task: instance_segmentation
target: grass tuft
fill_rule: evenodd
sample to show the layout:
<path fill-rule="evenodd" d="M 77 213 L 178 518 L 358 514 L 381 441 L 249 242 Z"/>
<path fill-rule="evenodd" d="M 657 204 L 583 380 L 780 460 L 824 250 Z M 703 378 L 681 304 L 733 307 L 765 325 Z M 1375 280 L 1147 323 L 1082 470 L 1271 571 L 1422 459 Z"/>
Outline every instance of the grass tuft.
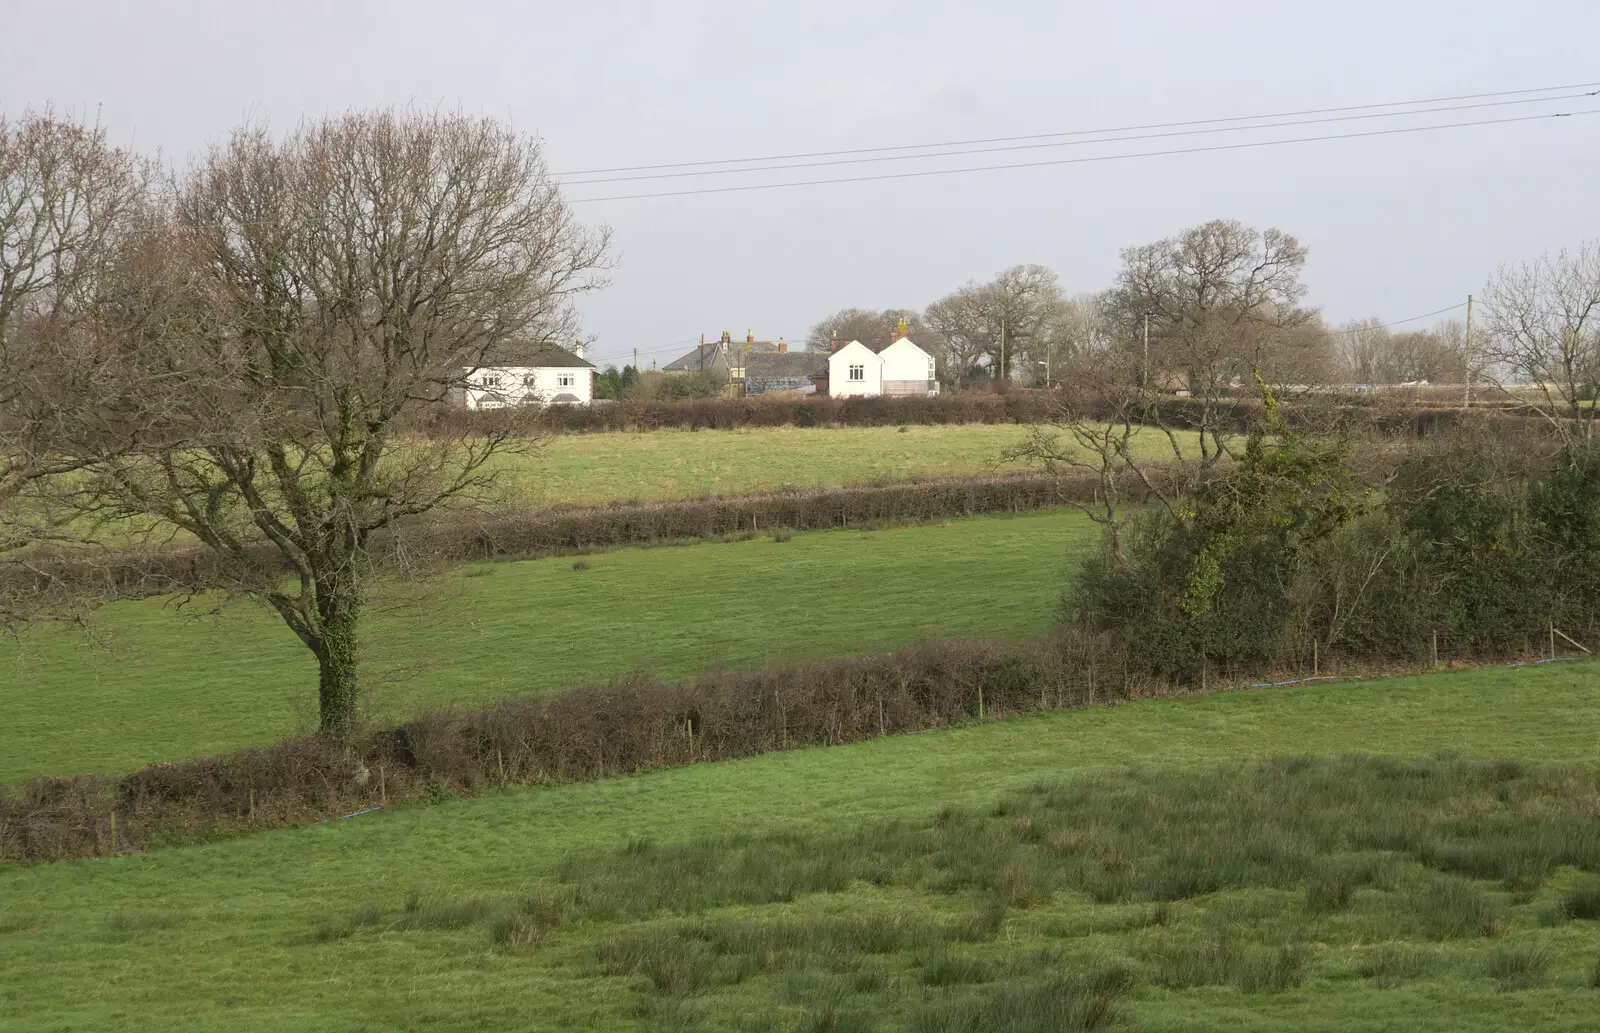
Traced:
<path fill-rule="evenodd" d="M 1421 893 L 1412 898 L 1416 923 L 1425 935 L 1438 940 L 1457 938 L 1497 936 L 1505 930 L 1504 919 L 1488 900 L 1482 889 L 1475 885 L 1458 879 L 1441 879 L 1430 883 Z"/>
<path fill-rule="evenodd" d="M 1600 879 L 1591 879 L 1562 893 L 1557 906 L 1560 918 L 1565 921 L 1600 919 Z"/>
<path fill-rule="evenodd" d="M 1391 989 L 1407 981 L 1416 979 L 1436 970 L 1440 964 L 1440 955 L 1435 951 L 1406 944 L 1386 944 L 1364 955 L 1357 966 L 1358 974 L 1374 983 L 1380 989 Z"/>
<path fill-rule="evenodd" d="M 117 943 L 128 942 L 148 933 L 170 928 L 180 923 L 181 916 L 168 912 L 120 911 L 104 919 L 100 931 L 103 940 Z"/>
<path fill-rule="evenodd" d="M 1509 991 L 1532 989 L 1543 982 L 1554 958 L 1549 948 L 1543 945 L 1523 944 L 1506 944 L 1494 950 L 1485 961 L 1485 974 L 1500 983 L 1502 988 Z"/>
<path fill-rule="evenodd" d="M 396 929 L 408 931 L 443 931 L 459 929 L 478 923 L 489 917 L 494 910 L 493 904 L 488 900 L 472 897 L 460 900 L 431 900 L 412 894 L 406 901 L 403 913 L 395 925 Z"/>
<path fill-rule="evenodd" d="M 38 914 L 28 911 L 0 913 L 0 934 L 8 934 L 35 930 L 42 927 L 42 922 Z"/>

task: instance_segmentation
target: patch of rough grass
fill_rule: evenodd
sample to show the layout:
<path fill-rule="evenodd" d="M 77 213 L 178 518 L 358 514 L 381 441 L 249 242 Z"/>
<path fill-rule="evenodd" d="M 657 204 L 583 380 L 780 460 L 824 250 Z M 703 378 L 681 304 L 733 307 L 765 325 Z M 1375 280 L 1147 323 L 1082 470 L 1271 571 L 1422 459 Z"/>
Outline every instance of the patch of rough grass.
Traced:
<path fill-rule="evenodd" d="M 1348 910 L 1351 905 L 1354 895 L 1354 887 L 1350 879 L 1343 875 L 1329 875 L 1311 879 L 1307 886 L 1305 906 L 1307 911 L 1313 914 L 1326 914 Z"/>
<path fill-rule="evenodd" d="M 42 920 L 36 913 L 28 911 L 10 911 L 0 914 L 0 934 L 9 934 L 34 930 L 42 927 Z"/>
<path fill-rule="evenodd" d="M 460 929 L 483 921 L 495 911 L 495 905 L 485 898 L 471 897 L 458 900 L 434 900 L 414 893 L 407 896 L 402 914 L 393 926 L 399 931 L 444 931 Z"/>
<path fill-rule="evenodd" d="M 1531 989 L 1542 984 L 1553 961 L 1553 954 L 1547 946 L 1535 944 L 1505 944 L 1492 951 L 1485 960 L 1484 967 L 1485 974 L 1499 983 L 1503 989 L 1510 991 Z"/>
<path fill-rule="evenodd" d="M 364 928 L 376 927 L 384 924 L 383 912 L 375 905 L 368 905 L 341 916 L 324 918 L 315 925 L 311 935 L 314 942 L 332 942 L 348 938 Z"/>
<path fill-rule="evenodd" d="M 919 972 L 919 979 L 925 986 L 951 986 L 991 982 L 995 977 L 994 966 L 984 959 L 968 955 L 941 951 L 925 960 Z"/>
<path fill-rule="evenodd" d="M 115 943 L 128 942 L 150 933 L 170 928 L 182 922 L 182 916 L 169 912 L 147 911 L 129 911 L 123 910 L 109 916 L 102 923 L 100 933 L 101 939 Z"/>
<path fill-rule="evenodd" d="M 1505 920 L 1497 908 L 1493 906 L 1479 886 L 1459 879 L 1446 878 L 1431 881 L 1421 891 L 1410 898 L 1416 924 L 1424 935 L 1436 940 L 1499 936 L 1505 929 Z"/>
<path fill-rule="evenodd" d="M 1156 983 L 1167 988 L 1180 989 L 1203 986 L 1231 985 L 1245 992 L 1258 992 L 1294 988 L 1302 983 L 1306 961 L 1304 948 L 1297 944 L 1287 944 L 1277 947 L 1240 944 L 1230 936 L 1222 934 L 1195 941 L 1169 939 L 1145 951 L 1145 956 L 1152 966 Z"/>
<path fill-rule="evenodd" d="M 1557 904 L 1557 914 L 1561 921 L 1579 921 L 1600 919 L 1600 879 L 1590 879 L 1579 885 L 1565 890 L 1561 895 Z"/>
<path fill-rule="evenodd" d="M 1365 953 L 1357 965 L 1357 973 L 1381 989 L 1391 989 L 1436 971 L 1441 965 L 1441 956 L 1434 950 L 1401 943 L 1390 943 Z"/>
<path fill-rule="evenodd" d="M 984 997 L 964 997 L 927 1004 L 915 1014 L 907 1028 L 913 1033 L 1066 1033 L 1104 1029 L 1116 1021 L 1118 1004 L 1130 991 L 1136 981 L 1131 971 L 1120 964 L 1104 964 L 1076 977 L 1059 975 L 1036 982 L 1007 982 Z"/>

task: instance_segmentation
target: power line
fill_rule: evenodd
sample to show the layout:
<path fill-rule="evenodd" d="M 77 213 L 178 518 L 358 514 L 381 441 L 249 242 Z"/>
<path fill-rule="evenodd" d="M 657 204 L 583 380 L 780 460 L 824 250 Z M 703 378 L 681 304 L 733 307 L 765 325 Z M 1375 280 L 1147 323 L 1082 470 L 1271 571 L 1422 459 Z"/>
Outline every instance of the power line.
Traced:
<path fill-rule="evenodd" d="M 638 172 L 732 164 L 742 164 L 929 149 L 939 147 L 962 147 L 1076 136 L 1145 131 L 1306 116 L 1504 97 L 1574 90 L 1585 90 L 1600 86 L 1596 81 L 1554 86 L 1414 99 L 1410 100 L 1275 112 L 1249 115 L 1011 136 L 862 148 L 803 152 L 756 157 L 704 160 L 567 171 L 554 174 L 554 178 L 627 172 Z"/>
<path fill-rule="evenodd" d="M 583 180 L 566 181 L 561 185 L 570 187 L 655 180 L 771 172 L 800 169 L 862 164 L 893 160 L 901 161 L 1053 148 L 1074 147 L 1190 136 L 1198 136 L 1420 115 L 1553 102 L 1600 96 L 1600 89 L 1587 92 L 1396 111 L 1388 111 L 1264 123 L 1245 126 L 1225 126 L 1087 139 L 1057 140 L 1041 143 L 1031 143 L 893 156 L 857 157 L 740 168 L 707 169 Z"/>
<path fill-rule="evenodd" d="M 1356 327 L 1348 329 L 1324 332 L 1321 336 L 1341 336 L 1386 329 L 1406 323 L 1441 315 L 1458 310 L 1464 306 L 1465 302 L 1461 302 L 1438 310 L 1377 325 Z"/>
<path fill-rule="evenodd" d="M 953 175 L 976 172 L 1059 166 L 1131 159 L 1218 152 L 1305 143 L 1399 135 L 1448 129 L 1519 123 L 1543 119 L 1572 117 L 1600 113 L 1600 108 L 1583 110 L 1388 129 L 1263 141 L 1249 141 L 1189 148 L 1179 148 L 1108 155 L 1095 155 L 1071 158 L 930 170 L 757 184 L 747 184 L 634 194 L 569 199 L 570 204 L 740 192 Z"/>

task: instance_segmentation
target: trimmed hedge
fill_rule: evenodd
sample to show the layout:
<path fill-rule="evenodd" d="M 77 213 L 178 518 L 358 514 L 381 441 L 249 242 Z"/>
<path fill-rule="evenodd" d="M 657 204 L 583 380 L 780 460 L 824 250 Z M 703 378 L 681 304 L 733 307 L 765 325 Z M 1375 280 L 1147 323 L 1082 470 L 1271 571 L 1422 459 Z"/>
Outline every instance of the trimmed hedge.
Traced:
<path fill-rule="evenodd" d="M 798 490 L 673 502 L 628 504 L 588 509 L 555 510 L 482 519 L 453 518 L 419 521 L 375 544 L 374 553 L 385 563 L 445 563 L 505 557 L 527 557 L 784 529 L 798 531 L 919 521 L 960 516 L 1031 511 L 1092 500 L 1099 482 L 1093 477 L 1014 476 L 941 480 L 832 489 Z M 186 548 L 139 554 L 104 554 L 90 560 L 72 552 L 31 557 L 28 563 L 0 569 L 0 576 L 16 590 L 128 598 L 168 593 L 183 586 L 205 584 L 219 562 L 209 550 Z M 280 562 L 274 550 L 264 546 L 258 554 L 262 564 Z M 1137 498 L 1138 485 L 1129 477 L 1125 491 Z"/>
<path fill-rule="evenodd" d="M 1081 411 L 1104 416 L 1096 400 L 1065 390 L 1026 389 L 1001 394 L 962 392 L 932 396 L 719 398 L 679 401 L 625 401 L 589 406 L 552 406 L 539 415 L 540 426 L 550 433 L 640 432 L 667 429 L 696 431 L 781 427 L 876 427 L 910 425 L 1023 424 L 1046 422 L 1061 403 L 1069 400 Z M 1341 424 L 1360 424 L 1384 433 L 1421 435 L 1456 425 L 1469 415 L 1458 408 L 1423 407 L 1405 398 L 1375 395 L 1353 398 L 1314 396 L 1285 408 L 1289 421 L 1315 429 L 1331 429 Z M 503 419 L 503 415 L 452 407 L 436 409 L 418 418 L 411 429 L 424 435 L 453 436 L 485 429 Z M 1213 416 L 1224 431 L 1243 431 L 1260 416 L 1259 402 L 1251 396 L 1227 399 Z M 1158 402 L 1154 416 L 1174 427 L 1197 425 L 1202 405 L 1192 398 L 1168 397 Z M 1497 407 L 1479 405 L 1470 415 L 1528 422 L 1530 417 L 1509 415 Z"/>
<path fill-rule="evenodd" d="M 338 815 L 392 802 L 495 786 L 569 782 L 695 762 L 732 759 L 790 747 L 835 745 L 892 734 L 919 731 L 979 717 L 1086 705 L 1159 694 L 1161 684 L 1127 675 L 1127 659 L 1110 639 L 1060 633 L 1031 643 L 935 642 L 877 656 L 706 676 L 677 684 L 638 678 L 452 713 L 438 713 L 372 732 L 349 748 L 314 736 L 217 756 L 151 766 L 119 778 L 96 776 L 35 778 L 16 788 L 0 787 L 0 859 L 46 861 L 111 853 Z"/>

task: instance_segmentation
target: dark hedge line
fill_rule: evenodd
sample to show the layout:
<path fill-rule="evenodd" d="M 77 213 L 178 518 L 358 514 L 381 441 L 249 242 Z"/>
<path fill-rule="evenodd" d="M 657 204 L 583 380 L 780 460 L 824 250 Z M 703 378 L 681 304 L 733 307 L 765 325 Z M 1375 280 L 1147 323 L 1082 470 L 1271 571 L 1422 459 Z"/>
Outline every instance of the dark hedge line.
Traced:
<path fill-rule="evenodd" d="M 1109 638 L 1061 633 L 1031 643 L 933 642 L 882 655 L 748 672 L 724 672 L 676 684 L 638 678 L 451 713 L 437 713 L 371 732 L 350 748 L 313 736 L 207 758 L 154 765 L 119 778 L 96 776 L 38 778 L 0 790 L 0 859 L 42 861 L 98 855 L 225 835 L 250 828 L 316 820 L 403 800 L 426 799 L 493 786 L 550 784 L 624 774 L 672 765 L 737 758 L 793 747 L 834 745 L 1025 711 L 1076 707 L 1159 694 L 1165 686 L 1128 674 L 1127 658 Z"/>
<path fill-rule="evenodd" d="M 719 537 L 745 532 L 798 531 L 910 522 L 962 516 L 1033 511 L 1092 499 L 1099 483 L 1091 476 L 1020 475 L 779 492 L 673 502 L 626 504 L 589 509 L 557 510 L 482 519 L 451 518 L 420 521 L 379 543 L 376 553 L 387 563 L 446 563 L 502 557 L 526 558 L 577 551 Z M 203 584 L 217 561 L 213 553 L 197 549 L 177 549 L 134 555 L 103 555 L 88 559 L 71 553 L 35 557 L 0 572 L 17 590 L 126 598 L 167 593 L 182 585 Z M 272 550 L 262 549 L 262 562 L 277 562 Z M 1131 478 L 1126 490 L 1137 496 Z"/>
<path fill-rule="evenodd" d="M 914 425 L 1029 424 L 1047 421 L 1060 403 L 1069 398 L 1083 412 L 1101 416 L 1110 410 L 1094 399 L 1064 392 L 1029 389 L 1003 393 L 955 393 L 926 397 L 833 398 L 812 396 L 788 398 L 704 399 L 688 401 L 621 401 L 604 405 L 552 407 L 539 417 L 542 428 L 553 433 L 639 432 L 666 429 L 697 431 L 776 427 L 876 427 Z M 1289 420 L 1314 426 L 1359 423 L 1387 433 L 1423 434 L 1456 424 L 1469 415 L 1456 407 L 1423 407 L 1404 399 L 1376 395 L 1352 399 L 1314 396 L 1289 409 Z M 486 428 L 500 420 L 494 413 L 442 407 L 421 418 L 412 429 L 428 435 L 456 435 Z M 1151 417 L 1174 427 L 1198 426 L 1202 404 L 1193 399 L 1173 397 L 1161 400 Z M 1215 415 L 1223 429 L 1243 431 L 1260 416 L 1260 405 L 1252 398 L 1229 399 Z M 1496 415 L 1519 422 L 1528 420 L 1481 404 L 1470 416 Z"/>

